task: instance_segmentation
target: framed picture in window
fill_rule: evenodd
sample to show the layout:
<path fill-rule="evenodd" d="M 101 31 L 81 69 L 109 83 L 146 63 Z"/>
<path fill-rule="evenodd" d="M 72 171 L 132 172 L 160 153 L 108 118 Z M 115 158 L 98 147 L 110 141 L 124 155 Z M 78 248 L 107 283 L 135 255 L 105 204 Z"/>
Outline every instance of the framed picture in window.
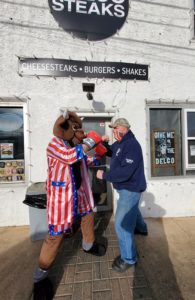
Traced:
<path fill-rule="evenodd" d="M 14 157 L 14 144 L 12 143 L 0 143 L 0 155 L 1 159 L 13 159 Z"/>

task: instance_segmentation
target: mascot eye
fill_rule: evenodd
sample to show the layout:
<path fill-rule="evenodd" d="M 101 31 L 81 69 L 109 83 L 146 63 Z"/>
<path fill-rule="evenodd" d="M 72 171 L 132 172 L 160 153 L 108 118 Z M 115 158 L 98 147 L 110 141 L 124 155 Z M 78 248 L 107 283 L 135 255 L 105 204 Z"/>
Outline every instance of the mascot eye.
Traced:
<path fill-rule="evenodd" d="M 82 128 L 78 125 L 80 124 L 76 124 L 72 125 L 72 127 L 73 131 L 76 131 Z"/>
<path fill-rule="evenodd" d="M 68 122 L 64 122 L 64 123 L 60 125 L 62 129 L 67 130 L 69 129 L 69 123 Z"/>

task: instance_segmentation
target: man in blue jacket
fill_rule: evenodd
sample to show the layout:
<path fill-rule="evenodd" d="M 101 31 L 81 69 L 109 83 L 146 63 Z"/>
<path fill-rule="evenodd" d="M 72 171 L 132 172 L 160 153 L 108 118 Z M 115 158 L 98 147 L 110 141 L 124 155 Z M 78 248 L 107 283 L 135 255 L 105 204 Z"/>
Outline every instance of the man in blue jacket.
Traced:
<path fill-rule="evenodd" d="M 120 255 L 116 257 L 113 262 L 112 267 L 115 271 L 122 272 L 126 271 L 130 267 L 136 264 L 137 259 L 134 233 L 137 233 L 147 235 L 147 226 L 143 219 L 143 218 L 139 209 L 139 201 L 142 193 L 146 188 L 146 182 L 144 172 L 144 166 L 141 146 L 130 129 L 130 123 L 124 118 L 119 118 L 114 123 L 109 126 L 113 129 L 113 134 L 116 141 L 108 149 L 107 155 L 111 156 L 110 171 L 106 172 L 99 170 L 97 172 L 97 179 L 104 179 L 112 183 L 119 196 L 117 206 L 115 217 L 115 228 L 119 244 L 120 251 Z"/>

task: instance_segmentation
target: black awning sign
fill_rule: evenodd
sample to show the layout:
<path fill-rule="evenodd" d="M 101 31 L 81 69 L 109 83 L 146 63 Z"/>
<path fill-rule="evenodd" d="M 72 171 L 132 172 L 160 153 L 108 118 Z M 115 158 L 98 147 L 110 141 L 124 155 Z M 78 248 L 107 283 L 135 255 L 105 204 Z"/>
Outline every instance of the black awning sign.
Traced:
<path fill-rule="evenodd" d="M 73 0 L 48 0 L 49 5 L 51 13 L 58 24 L 67 32 L 78 38 L 85 40 L 92 41 L 97 41 L 105 39 L 115 34 L 124 24 L 128 15 L 129 7 L 129 0 Z"/>
<path fill-rule="evenodd" d="M 102 78 L 128 80 L 148 80 L 148 65 L 140 64 L 136 64 L 120 62 L 104 62 L 68 60 L 62 59 L 56 59 L 34 58 L 19 58 L 19 74 L 22 76 L 41 76 L 62 77 L 95 78 Z"/>

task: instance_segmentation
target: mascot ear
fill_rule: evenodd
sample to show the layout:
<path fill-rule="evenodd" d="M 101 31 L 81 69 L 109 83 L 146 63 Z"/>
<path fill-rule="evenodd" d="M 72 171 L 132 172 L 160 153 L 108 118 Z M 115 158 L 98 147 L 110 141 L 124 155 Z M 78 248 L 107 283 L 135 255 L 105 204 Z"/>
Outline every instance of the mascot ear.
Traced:
<path fill-rule="evenodd" d="M 78 124 L 81 129 L 82 127 L 82 122 L 80 117 L 74 112 L 72 112 L 68 111 L 69 119 L 70 119 L 72 123 L 74 123 Z"/>
<path fill-rule="evenodd" d="M 65 139 L 65 134 L 66 136 L 69 130 L 69 126 L 70 127 L 67 120 L 65 120 L 65 118 L 61 115 L 56 121 L 53 128 L 53 132 L 54 136 L 59 137 L 57 138 Z M 68 134 L 69 139 L 73 138 L 72 137 L 71 133 L 70 135 Z"/>
<path fill-rule="evenodd" d="M 67 140 L 69 141 L 73 139 L 75 133 L 74 133 L 72 124 L 74 123 L 78 124 L 81 129 L 82 125 L 82 122 L 80 118 L 75 114 L 77 113 L 66 111 L 68 110 L 64 110 L 62 114 L 56 121 L 53 128 L 53 132 L 54 136 L 55 136 L 62 139 Z"/>

